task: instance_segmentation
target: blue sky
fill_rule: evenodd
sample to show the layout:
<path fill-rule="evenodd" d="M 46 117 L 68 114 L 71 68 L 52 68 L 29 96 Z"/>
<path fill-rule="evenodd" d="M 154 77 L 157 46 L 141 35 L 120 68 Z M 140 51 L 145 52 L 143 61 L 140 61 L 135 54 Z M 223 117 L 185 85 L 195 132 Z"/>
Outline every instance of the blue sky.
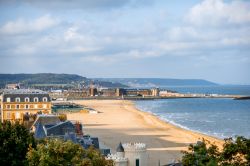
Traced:
<path fill-rule="evenodd" d="M 134 77 L 189 78 L 205 79 L 219 83 L 228 84 L 250 84 L 250 1 L 244 0 L 187 0 L 76 0 L 72 1 L 62 0 L 49 1 L 27 0 L 20 1 L 16 0 L 0 0 L 0 73 L 42 73 L 46 72 L 79 74 L 88 77 Z"/>

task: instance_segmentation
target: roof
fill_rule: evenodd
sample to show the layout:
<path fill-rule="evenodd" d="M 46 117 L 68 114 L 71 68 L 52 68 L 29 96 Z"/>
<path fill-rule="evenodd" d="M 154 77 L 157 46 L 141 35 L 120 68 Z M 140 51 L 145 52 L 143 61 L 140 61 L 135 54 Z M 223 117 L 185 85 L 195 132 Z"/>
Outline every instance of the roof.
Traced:
<path fill-rule="evenodd" d="M 121 142 L 120 142 L 116 150 L 116 152 L 124 152 L 124 149 Z"/>
<path fill-rule="evenodd" d="M 47 94 L 47 92 L 41 90 L 35 89 L 3 89 L 3 92 L 6 94 Z"/>
<path fill-rule="evenodd" d="M 76 134 L 71 132 L 72 133 L 65 133 L 64 138 L 64 140 L 70 140 L 75 143 L 77 143 L 77 141 Z"/>
<path fill-rule="evenodd" d="M 3 101 L 6 102 L 7 102 L 7 98 L 10 98 L 10 102 L 14 102 L 15 100 L 15 98 L 20 98 L 20 102 L 25 102 L 25 98 L 28 97 L 30 101 L 30 102 L 34 102 L 34 98 L 37 97 L 39 101 L 43 101 L 43 98 L 46 97 L 47 97 L 47 102 L 50 102 L 51 100 L 48 93 L 40 90 L 32 89 L 3 89 L 2 91 L 3 97 Z"/>
<path fill-rule="evenodd" d="M 92 142 L 94 147 L 97 149 L 99 149 L 99 141 L 98 137 L 91 137 Z"/>
<path fill-rule="evenodd" d="M 37 127 L 38 123 L 41 123 L 43 126 L 46 125 L 56 124 L 61 122 L 58 116 L 54 115 L 38 114 L 36 119 L 34 123 L 32 124 Z"/>
<path fill-rule="evenodd" d="M 57 134 L 57 136 L 61 135 L 65 135 L 65 133 L 70 132 L 75 132 L 75 126 L 69 121 L 64 121 L 66 122 L 62 122 L 55 125 L 49 128 L 46 128 L 47 132 L 47 136 L 52 136 L 50 135 L 56 136 Z"/>
<path fill-rule="evenodd" d="M 46 136 L 44 129 L 41 123 L 38 123 L 34 134 L 34 137 L 38 139 L 45 138 Z"/>

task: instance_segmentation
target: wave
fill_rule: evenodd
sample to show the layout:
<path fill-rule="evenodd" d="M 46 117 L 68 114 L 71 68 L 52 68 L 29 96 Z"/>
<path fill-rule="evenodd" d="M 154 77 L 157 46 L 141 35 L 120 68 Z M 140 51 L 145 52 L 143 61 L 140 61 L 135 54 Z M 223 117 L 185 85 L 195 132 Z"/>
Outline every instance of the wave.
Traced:
<path fill-rule="evenodd" d="M 183 129 L 192 131 L 216 137 L 222 139 L 230 137 L 233 137 L 237 135 L 242 135 L 246 137 L 250 137 L 249 129 L 248 125 L 249 121 L 246 117 L 246 109 L 239 110 L 244 112 L 244 116 L 240 115 L 237 105 L 237 110 L 232 110 L 232 113 L 228 110 L 228 106 L 226 107 L 219 105 L 215 104 L 214 108 L 205 109 L 203 110 L 202 108 L 206 107 L 210 107 L 211 102 L 204 106 L 198 101 L 194 100 L 192 104 L 183 100 L 158 100 L 156 101 L 143 101 L 135 102 L 136 108 L 143 112 L 149 113 L 157 117 L 161 120 Z M 230 103 L 226 100 L 216 100 L 220 102 L 225 102 L 225 106 Z M 204 111 L 197 110 L 197 104 L 201 104 L 203 106 L 199 107 Z M 235 117 L 235 111 L 237 112 L 237 115 Z M 240 121 L 237 119 L 241 119 Z"/>

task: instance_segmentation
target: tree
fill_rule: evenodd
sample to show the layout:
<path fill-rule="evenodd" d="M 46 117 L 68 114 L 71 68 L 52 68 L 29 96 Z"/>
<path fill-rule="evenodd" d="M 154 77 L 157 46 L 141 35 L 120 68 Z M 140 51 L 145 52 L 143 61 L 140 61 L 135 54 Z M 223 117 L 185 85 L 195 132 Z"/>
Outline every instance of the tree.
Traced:
<path fill-rule="evenodd" d="M 198 143 L 194 145 L 190 144 L 188 150 L 189 151 L 183 151 L 184 155 L 182 158 L 182 163 L 184 166 L 188 165 L 201 166 L 221 166 L 219 165 L 228 166 L 249 166 L 250 164 L 250 139 L 247 139 L 243 137 L 236 137 L 235 141 L 231 138 L 225 139 L 225 142 L 221 151 L 219 151 L 217 146 L 212 144 L 208 141 L 203 139 L 201 142 L 196 142 Z"/>
<path fill-rule="evenodd" d="M 241 166 L 250 165 L 250 140 L 240 136 L 241 137 L 237 137 L 235 141 L 231 138 L 225 139 L 225 142 L 223 146 L 223 150 L 221 154 L 221 165 L 230 166 Z"/>
<path fill-rule="evenodd" d="M 204 140 L 197 142 L 197 144 L 193 145 L 194 144 L 190 144 L 188 150 L 190 151 L 183 151 L 184 155 L 182 159 L 182 161 L 183 165 L 206 166 L 212 166 L 216 165 L 217 162 L 218 164 L 218 155 L 219 157 L 218 147 L 215 145 L 210 144 L 210 142 L 206 140 L 202 139 Z"/>
<path fill-rule="evenodd" d="M 48 139 L 44 141 L 43 142 L 43 143 L 38 144 L 36 148 L 30 147 L 28 152 L 27 155 L 28 164 L 34 166 L 51 166 L 68 165 L 89 166 L 110 166 L 114 164 L 110 161 L 107 161 L 100 153 L 100 152 L 96 150 L 92 147 L 86 150 L 82 148 L 80 144 L 74 144 L 74 143 L 70 141 L 65 141 L 67 142 L 57 139 Z"/>
<path fill-rule="evenodd" d="M 14 165 L 12 166 L 19 165 L 25 165 L 26 161 L 25 157 L 29 147 L 35 147 L 36 144 L 33 135 L 29 133 L 29 131 L 22 125 L 18 123 L 12 124 L 8 121 L 4 121 L 6 122 L 0 123 L 0 161 L 1 165 Z"/>

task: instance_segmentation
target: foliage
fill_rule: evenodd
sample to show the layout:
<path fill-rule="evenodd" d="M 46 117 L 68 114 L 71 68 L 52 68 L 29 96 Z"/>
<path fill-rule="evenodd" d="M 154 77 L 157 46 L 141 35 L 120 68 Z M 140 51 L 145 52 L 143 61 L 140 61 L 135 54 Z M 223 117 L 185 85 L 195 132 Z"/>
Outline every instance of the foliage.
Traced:
<path fill-rule="evenodd" d="M 194 145 L 189 145 L 188 151 L 183 151 L 184 155 L 182 159 L 182 162 L 184 166 L 194 165 L 195 166 L 221 166 L 219 165 L 228 166 L 249 166 L 250 164 L 250 139 L 247 139 L 243 137 L 237 137 L 235 141 L 232 138 L 226 139 L 225 138 L 225 142 L 221 151 L 219 151 L 217 146 L 212 144 L 208 141 L 203 139 L 204 140 L 200 142 L 196 142 L 198 143 Z"/>
<path fill-rule="evenodd" d="M 35 140 L 34 138 L 24 126 L 18 123 L 12 124 L 10 122 L 6 121 L 2 123 L 0 123 L 0 161 L 1 165 L 25 165 L 26 158 L 25 157 L 29 147 L 35 147 Z"/>
<path fill-rule="evenodd" d="M 61 140 L 55 139 L 51 139 L 43 141 L 43 143 L 38 144 L 36 148 L 30 147 L 28 152 L 27 155 L 28 164 L 34 166 L 51 166 L 68 165 L 89 166 L 110 166 L 114 164 L 110 161 L 106 161 L 104 157 L 100 154 L 100 152 L 96 150 L 92 147 L 86 150 L 82 148 L 79 144 L 74 144 L 73 142 L 69 141 L 65 142 Z"/>
<path fill-rule="evenodd" d="M 225 138 L 225 143 L 223 147 L 223 150 L 221 154 L 221 164 L 227 166 L 241 166 L 250 165 L 250 139 L 249 139 L 242 137 L 237 137 L 235 141 L 234 142 L 232 138 L 226 139 Z"/>
<path fill-rule="evenodd" d="M 60 121 L 64 122 L 65 121 L 67 120 L 67 115 L 65 114 L 59 114 L 58 119 L 59 117 Z"/>

